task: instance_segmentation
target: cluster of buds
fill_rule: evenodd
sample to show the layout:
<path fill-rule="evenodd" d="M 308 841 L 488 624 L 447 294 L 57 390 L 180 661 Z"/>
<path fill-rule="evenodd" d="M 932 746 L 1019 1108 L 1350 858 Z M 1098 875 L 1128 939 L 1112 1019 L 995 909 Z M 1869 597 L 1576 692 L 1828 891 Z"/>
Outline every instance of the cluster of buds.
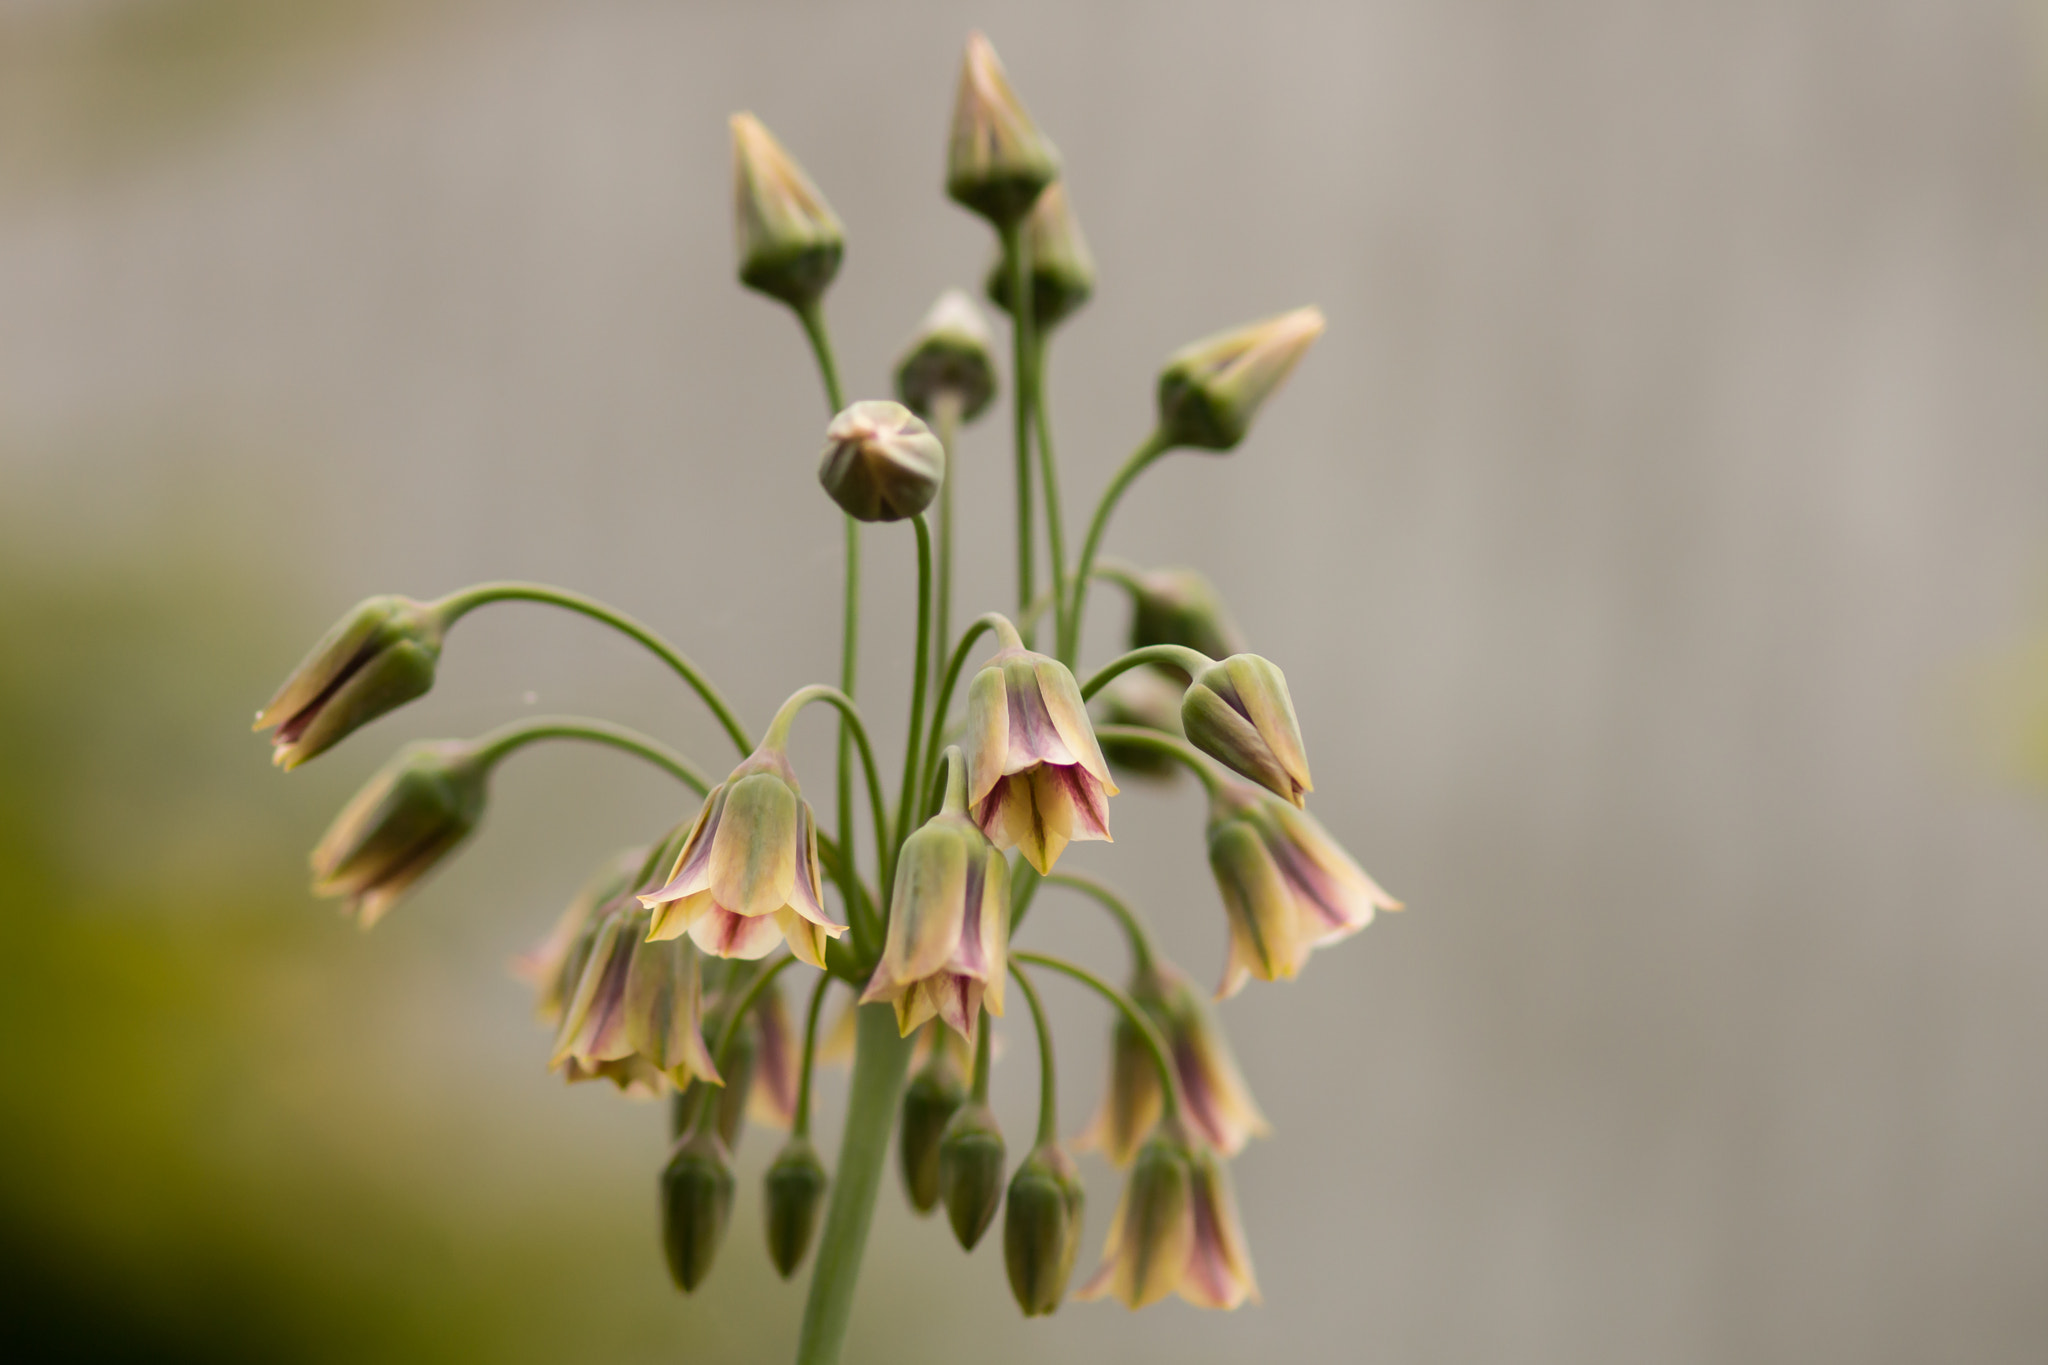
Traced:
<path fill-rule="evenodd" d="M 989 612 L 958 636 L 949 622 L 956 441 L 996 398 L 997 367 L 987 318 L 963 289 L 943 293 L 893 370 L 897 400 L 842 401 L 822 306 L 844 257 L 845 229 L 807 172 L 751 113 L 731 118 L 739 281 L 795 310 L 817 354 L 833 410 L 815 477 L 846 518 L 849 593 L 842 690 L 813 684 L 789 697 L 757 743 L 695 663 L 643 625 L 594 600 L 540 584 L 484 584 L 429 603 L 391 595 L 362 602 L 320 641 L 257 717 L 287 770 L 428 691 L 450 626 L 489 601 L 548 602 L 607 624 L 647 647 L 701 696 L 743 756 L 718 783 L 651 737 L 581 718 L 528 719 L 476 739 L 406 747 L 349 802 L 313 852 L 315 887 L 371 926 L 469 838 L 483 819 L 490 774 L 512 752 L 539 739 L 582 739 L 640 756 L 687 784 L 701 799 L 666 835 L 607 861 L 518 968 L 554 1036 L 548 1065 L 570 1082 L 604 1079 L 629 1096 L 667 1098 L 673 1119 L 659 1186 L 665 1256 L 677 1286 L 694 1292 L 711 1272 L 733 1217 L 734 1153 L 751 1123 L 789 1133 L 765 1172 L 765 1240 L 778 1273 L 793 1276 L 823 1235 L 806 1323 L 806 1359 L 833 1359 L 840 1333 L 893 1117 L 903 1190 L 917 1214 L 943 1209 L 958 1244 L 971 1252 L 1003 1216 L 1003 1265 L 1025 1316 L 1052 1314 L 1067 1296 L 1083 1237 L 1086 1193 L 1058 1126 L 1051 1021 L 1026 969 L 1065 972 L 1115 1007 L 1108 1096 L 1078 1143 L 1127 1173 L 1099 1264 L 1076 1294 L 1140 1307 L 1170 1295 L 1230 1310 L 1259 1296 L 1226 1164 L 1270 1129 L 1202 992 L 1153 949 L 1140 920 L 1108 887 L 1058 867 L 1073 843 L 1108 842 L 1118 776 L 1193 771 L 1209 795 L 1206 847 L 1223 913 L 1224 970 L 1216 998 L 1299 974 L 1311 953 L 1399 907 L 1306 810 L 1313 786 L 1301 726 L 1281 668 L 1250 649 L 1215 587 L 1197 571 L 1094 564 L 1115 501 L 1152 460 L 1172 449 L 1231 451 L 1324 327 L 1313 307 L 1226 332 L 1174 353 L 1157 380 L 1156 427 L 1104 492 L 1078 562 L 1066 564 L 1042 386 L 1044 339 L 1092 296 L 1096 273 L 1053 147 L 1024 108 L 986 38 L 968 41 L 948 145 L 945 192 L 996 228 L 1000 251 L 984 293 L 1011 320 L 1020 520 L 1017 620 Z M 892 814 L 854 691 L 862 528 L 906 522 L 918 535 L 918 611 L 908 743 Z M 1120 990 L 1079 965 L 1014 947 L 1012 937 L 1044 885 L 1083 892 L 1115 914 L 1129 938 L 1132 971 Z M 989 1100 L 995 1025 L 1014 1017 L 1012 979 L 1028 1004 L 1040 1062 L 1040 1131 L 1016 1167 Z M 823 1001 L 833 984 L 850 996 L 857 1057 L 839 1173 L 829 1174 L 808 1129 Z M 810 703 L 830 703 L 841 724 L 835 838 L 822 827 L 788 754 L 791 725 Z M 1127 652 L 1082 682 L 1074 672 L 1089 580 L 1119 582 L 1133 600 Z M 1037 596 L 1030 501 L 1042 476 L 1053 587 Z M 800 1025 L 777 980 L 790 965 L 817 972 Z M 1042 653 L 1032 634 L 1047 611 L 1055 643 Z M 859 815 L 875 841 L 863 860 Z"/>

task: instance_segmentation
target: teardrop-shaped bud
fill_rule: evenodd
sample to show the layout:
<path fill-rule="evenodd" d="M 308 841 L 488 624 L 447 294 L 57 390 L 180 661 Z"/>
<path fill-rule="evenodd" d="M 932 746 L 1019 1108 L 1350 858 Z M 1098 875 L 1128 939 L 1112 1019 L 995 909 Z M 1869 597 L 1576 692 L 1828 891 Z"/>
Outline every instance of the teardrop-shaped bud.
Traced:
<path fill-rule="evenodd" d="M 1170 356 L 1158 382 L 1157 396 L 1160 431 L 1171 446 L 1218 451 L 1231 450 L 1243 439 L 1258 408 L 1279 386 L 1326 325 L 1322 313 L 1314 307 L 1306 307 L 1199 341 Z"/>
<path fill-rule="evenodd" d="M 1063 181 L 1056 181 L 1045 188 L 1026 220 L 1023 228 L 1034 322 L 1041 332 L 1048 332 L 1085 304 L 1093 293 L 1096 266 L 1070 205 Z M 986 276 L 985 289 L 989 298 L 1007 313 L 1013 311 L 1011 302 L 1013 263 L 999 254 Z"/>
<path fill-rule="evenodd" d="M 733 146 L 736 233 L 740 280 L 747 286 L 800 309 L 814 304 L 835 277 L 845 248 L 843 226 L 807 175 L 758 119 L 744 111 L 730 117 Z"/>
<path fill-rule="evenodd" d="M 1001 1203 L 1006 1152 L 1004 1142 L 992 1110 L 986 1104 L 970 1104 L 957 1111 L 941 1138 L 939 1156 L 939 1192 L 956 1236 L 963 1248 L 971 1251 L 990 1225 Z"/>
<path fill-rule="evenodd" d="M 910 1079 L 902 1100 L 899 1136 L 900 1171 L 905 1191 L 913 1209 L 920 1215 L 928 1215 L 937 1205 L 940 1197 L 940 1143 L 948 1125 L 968 1097 L 968 1085 L 962 1068 L 952 1060 L 953 1050 L 944 1036 L 936 1040 L 931 1062 Z M 942 1025 L 928 1025 L 927 1032 L 949 1033 Z"/>
<path fill-rule="evenodd" d="M 272 762 L 288 771 L 329 748 L 355 730 L 428 692 L 433 684 L 444 628 L 440 617 L 426 605 L 401 596 L 377 596 L 358 604 L 314 646 L 255 719 L 256 730 L 274 728 Z"/>
<path fill-rule="evenodd" d="M 791 1137 L 765 1175 L 766 1234 L 771 1260 L 783 1278 L 788 1279 L 802 1262 L 813 1239 L 829 1181 L 826 1172 L 810 1142 L 802 1136 Z"/>
<path fill-rule="evenodd" d="M 672 1277 L 683 1293 L 691 1292 L 707 1277 L 729 1223 L 735 1187 L 728 1155 L 715 1130 L 701 1129 L 678 1144 L 663 1172 L 661 1182 L 664 1248 Z"/>
<path fill-rule="evenodd" d="M 958 420 L 969 423 L 987 407 L 997 388 L 990 330 L 978 307 L 964 291 L 949 288 L 933 306 L 894 371 L 899 399 L 921 418 L 934 421 L 943 395 L 949 395 L 958 406 Z"/>
<path fill-rule="evenodd" d="M 918 515 L 934 500 L 946 471 L 944 446 L 922 420 L 901 404 L 884 400 L 856 402 L 837 415 L 829 425 L 819 471 L 819 482 L 846 513 L 863 522 L 891 522 Z"/>
<path fill-rule="evenodd" d="M 1063 1299 L 1079 1246 L 1082 1228 L 1083 1190 L 1074 1161 L 1056 1144 L 1046 1144 L 1032 1151 L 1010 1181 L 1005 1208 L 1004 1247 L 1009 1283 L 1019 1305 L 1026 1317 L 1053 1313 Z"/>
<path fill-rule="evenodd" d="M 1059 174 L 1059 156 L 1050 142 L 1040 133 L 1009 84 L 1006 73 L 986 37 L 978 32 L 969 35 L 957 91 L 948 151 L 947 190 L 950 197 L 1000 227 L 1020 220 L 1030 211 L 1040 194 Z"/>
<path fill-rule="evenodd" d="M 1298 721 L 1282 671 L 1257 654 L 1235 654 L 1205 669 L 1184 694 L 1180 718 L 1188 741 L 1205 754 L 1300 808 L 1305 793 L 1313 790 Z"/>
<path fill-rule="evenodd" d="M 311 854 L 315 895 L 346 897 L 347 909 L 365 929 L 375 924 L 413 885 L 439 865 L 478 826 L 486 806 L 489 765 L 471 743 L 449 741 L 415 743 L 398 752 L 350 801 L 337 816 Z"/>

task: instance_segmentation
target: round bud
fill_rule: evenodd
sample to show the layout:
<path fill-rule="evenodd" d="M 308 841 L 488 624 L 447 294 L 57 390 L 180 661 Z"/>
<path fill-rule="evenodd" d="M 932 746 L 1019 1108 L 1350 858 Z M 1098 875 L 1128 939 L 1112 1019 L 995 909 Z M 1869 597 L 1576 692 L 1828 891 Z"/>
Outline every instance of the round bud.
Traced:
<path fill-rule="evenodd" d="M 819 471 L 820 483 L 846 513 L 863 522 L 889 522 L 915 516 L 932 503 L 945 472 L 944 446 L 921 419 L 900 403 L 878 400 L 855 403 L 837 415 L 829 425 Z"/>
<path fill-rule="evenodd" d="M 1006 1149 L 993 1112 L 984 1104 L 969 1104 L 954 1115 L 941 1138 L 939 1153 L 939 1191 L 956 1237 L 964 1249 L 972 1250 L 992 1221 L 1002 1199 Z"/>
<path fill-rule="evenodd" d="M 789 1278 L 803 1260 L 813 1239 L 829 1178 L 808 1139 L 794 1135 L 778 1155 L 765 1175 L 766 1234 L 771 1260 L 784 1279 Z"/>

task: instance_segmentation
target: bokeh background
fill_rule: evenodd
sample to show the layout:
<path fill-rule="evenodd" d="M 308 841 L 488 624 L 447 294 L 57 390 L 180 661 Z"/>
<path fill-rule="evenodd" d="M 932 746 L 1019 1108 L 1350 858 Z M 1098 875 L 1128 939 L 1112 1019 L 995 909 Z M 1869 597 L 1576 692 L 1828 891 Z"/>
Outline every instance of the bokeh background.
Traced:
<path fill-rule="evenodd" d="M 868 395 L 937 291 L 979 279 L 991 243 L 938 189 L 958 46 L 984 26 L 1054 139 L 1102 273 L 1098 299 L 1063 332 L 1050 375 L 1073 523 L 1147 423 L 1151 374 L 1174 346 L 1222 326 L 1315 300 L 1331 330 L 1237 455 L 1163 464 L 1118 516 L 1110 548 L 1134 561 L 1199 563 L 1290 678 L 1314 750 L 1318 813 L 1411 908 L 1222 1011 L 1277 1134 L 1236 1163 L 1266 1305 L 1226 1316 L 1073 1304 L 1045 1323 L 1016 1317 L 993 1244 L 969 1259 L 886 1188 L 849 1359 L 1513 1362 L 2040 1362 L 2048 1350 L 2048 491 L 2047 13 L 2015 0 L 909 4 L 464 3 L 460 0 L 0 0 L 0 1345 L 19 1361 L 740 1361 L 787 1354 L 802 1299 L 760 1254 L 758 1177 L 776 1143 L 758 1130 L 743 1148 L 737 1224 L 710 1287 L 686 1302 L 665 1282 L 652 1200 L 664 1115 L 544 1075 L 546 1038 L 507 969 L 601 857 L 682 813 L 665 781 L 598 752 L 538 753 L 509 769 L 470 853 L 369 936 L 305 893 L 303 855 L 332 811 L 402 736 L 471 733 L 533 708 L 610 713 L 723 763 L 704 714 L 647 658 L 574 618 L 500 606 L 460 627 L 434 695 L 286 779 L 246 720 L 315 634 L 373 590 L 432 595 L 486 576 L 545 577 L 609 598 L 683 639 L 753 717 L 835 664 L 837 517 L 812 480 L 823 412 L 796 327 L 731 279 L 724 115 L 753 108 L 802 158 L 850 226 L 851 249 L 829 305 L 851 389 Z M 1193 791 L 1133 791 L 1116 805 L 1118 844 L 1072 855 L 1130 890 L 1174 956 L 1208 978 L 1224 944 Z M 1008 599 L 1005 418 L 998 409 L 962 450 L 966 607 Z M 871 534 L 867 694 L 894 697 L 908 669 L 908 537 Z M 1068 1130 L 1095 1105 L 1109 1030 L 1090 1001 L 1056 986 Z M 1029 936 L 1120 972 L 1119 947 L 1089 909 L 1046 899 Z M 1015 1044 L 996 1084 L 1012 1137 L 1028 1134 L 1035 1067 Z M 1091 1264 L 1117 1184 L 1089 1158 Z M 1090 652 L 1113 649 L 1122 607 L 1104 592 Z"/>

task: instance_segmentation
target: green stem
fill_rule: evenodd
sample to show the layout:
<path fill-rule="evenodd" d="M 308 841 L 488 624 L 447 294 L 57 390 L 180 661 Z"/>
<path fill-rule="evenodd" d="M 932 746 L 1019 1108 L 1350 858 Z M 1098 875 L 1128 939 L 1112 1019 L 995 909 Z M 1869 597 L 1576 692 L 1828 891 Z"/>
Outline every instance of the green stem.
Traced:
<path fill-rule="evenodd" d="M 892 1006 L 882 1003 L 859 1008 L 858 1039 L 848 1109 L 835 1171 L 832 1194 L 806 1303 L 797 1355 L 797 1365 L 836 1365 L 847 1333 L 859 1271 L 912 1043 L 899 1035 Z"/>
<path fill-rule="evenodd" d="M 1212 763 L 1184 740 L 1141 726 L 1118 726 L 1105 725 L 1096 727 L 1097 738 L 1146 747 L 1178 761 L 1197 777 L 1210 797 L 1217 797 L 1226 790 L 1225 781 L 1216 772 Z"/>
<path fill-rule="evenodd" d="M 1039 1117 L 1034 1146 L 1041 1147 L 1056 1143 L 1058 1134 L 1055 1066 L 1052 1034 L 1041 1002 L 1036 990 L 1020 967 L 1011 962 L 1010 971 L 1027 998 L 1036 1034 L 1041 1064 Z"/>
<path fill-rule="evenodd" d="M 951 635 L 950 625 L 953 578 L 953 514 L 957 435 L 963 409 L 962 395 L 953 390 L 942 390 L 934 397 L 933 426 L 945 452 L 945 470 L 939 492 L 939 510 L 936 593 L 932 664 L 935 677 Z"/>
<path fill-rule="evenodd" d="M 1061 650 L 1060 657 L 1071 666 L 1073 659 L 1063 643 L 1068 635 L 1062 500 L 1060 494 L 1045 389 L 1045 363 L 1049 334 L 1040 334 L 1036 337 L 1030 368 L 1032 409 L 1044 495 L 1056 647 Z"/>
<path fill-rule="evenodd" d="M 1091 699 L 1117 676 L 1148 663 L 1168 663 L 1181 669 L 1191 677 L 1197 677 L 1216 662 L 1200 652 L 1181 645 L 1161 644 L 1132 650 L 1114 660 L 1092 675 L 1082 684 L 1081 691 L 1084 700 Z"/>
<path fill-rule="evenodd" d="M 1028 235 L 1022 231 L 1021 220 L 1000 226 L 1002 253 L 1011 273 L 1011 306 L 1013 342 L 1013 392 L 1018 574 L 1018 609 L 1021 614 L 1034 598 L 1033 488 L 1031 474 L 1031 364 L 1033 353 L 1033 295 L 1030 287 Z"/>
<path fill-rule="evenodd" d="M 790 730 L 798 713 L 813 702 L 826 702 L 839 710 L 846 730 L 850 731 L 863 766 L 871 809 L 881 886 L 891 886 L 893 863 L 887 807 L 870 743 L 856 705 L 840 690 L 816 683 L 799 690 L 786 700 L 773 719 L 761 747 L 780 749 L 786 745 Z M 841 852 L 848 855 L 842 861 L 851 866 L 850 845 L 842 843 Z M 842 888 L 842 895 L 851 895 L 851 888 Z"/>
<path fill-rule="evenodd" d="M 930 672 L 932 587 L 933 583 L 931 534 L 925 517 L 921 514 L 914 518 L 917 538 L 919 575 L 917 624 L 911 706 L 904 762 L 902 767 L 897 819 L 894 827 L 901 837 L 909 832 L 918 790 L 919 763 L 925 704 Z"/>
<path fill-rule="evenodd" d="M 978 616 L 962 635 L 952 654 L 936 696 L 925 752 L 924 770 L 918 788 L 928 799 L 935 777 L 945 722 L 951 698 L 971 647 L 981 634 L 994 630 L 1004 648 L 1022 647 L 1022 639 L 1014 625 L 998 612 Z"/>
<path fill-rule="evenodd" d="M 845 406 L 832 345 L 820 302 L 812 302 L 794 307 L 818 366 L 828 405 L 830 415 L 837 415 Z"/>
<path fill-rule="evenodd" d="M 700 795 L 708 793 L 710 782 L 679 754 L 640 732 L 606 722 L 573 717 L 538 717 L 504 726 L 474 740 L 474 759 L 489 768 L 517 749 L 545 739 L 574 739 L 600 744 L 638 756 L 676 777 Z"/>
<path fill-rule="evenodd" d="M 1176 1121 L 1181 1110 L 1177 1075 L 1165 1046 L 1152 1022 L 1125 994 L 1084 968 L 1059 958 L 1044 954 L 1020 951 L 1011 955 L 1011 961 L 1046 967 L 1062 973 L 1094 990 L 1115 1006 L 1140 1035 L 1157 1071 L 1164 1098 L 1164 1120 L 1169 1123 Z"/>
<path fill-rule="evenodd" d="M 634 639 L 660 658 L 700 695 L 743 756 L 754 746 L 724 698 L 695 665 L 660 636 L 640 622 L 592 598 L 544 584 L 510 581 L 480 583 L 449 595 L 430 605 L 439 615 L 444 629 L 477 607 L 497 601 L 527 601 L 559 606 L 603 623 Z"/>
<path fill-rule="evenodd" d="M 1062 642 L 1062 658 L 1071 657 L 1077 645 L 1085 614 L 1086 599 L 1096 554 L 1111 514 L 1130 484 L 1152 463 L 1171 448 L 1166 437 L 1155 430 L 1133 453 L 1112 479 L 1098 504 L 1072 578 L 1072 603 L 1066 618 L 1067 639 Z"/>
<path fill-rule="evenodd" d="M 808 1137 L 810 1122 L 810 1107 L 816 1043 L 822 1003 L 833 977 L 828 973 L 823 973 L 813 989 L 807 1010 L 801 1065 L 798 1100 L 792 1123 L 793 1137 Z"/>
<path fill-rule="evenodd" d="M 992 1067 L 992 1045 L 993 1029 L 985 1009 L 978 1018 L 976 1032 L 976 1049 L 971 1094 L 971 1103 L 985 1106 L 988 1102 Z"/>
<path fill-rule="evenodd" d="M 1036 895 L 1046 879 L 1027 861 L 1018 854 L 1011 862 L 1011 904 L 1008 933 L 1013 937 L 1035 900 Z"/>
<path fill-rule="evenodd" d="M 1096 901 L 1117 919 L 1127 939 L 1132 958 L 1134 974 L 1148 973 L 1153 969 L 1154 957 L 1147 933 L 1141 921 L 1120 896 L 1105 884 L 1085 875 L 1061 873 L 1053 873 L 1044 878 L 1050 883 L 1078 891 Z"/>

